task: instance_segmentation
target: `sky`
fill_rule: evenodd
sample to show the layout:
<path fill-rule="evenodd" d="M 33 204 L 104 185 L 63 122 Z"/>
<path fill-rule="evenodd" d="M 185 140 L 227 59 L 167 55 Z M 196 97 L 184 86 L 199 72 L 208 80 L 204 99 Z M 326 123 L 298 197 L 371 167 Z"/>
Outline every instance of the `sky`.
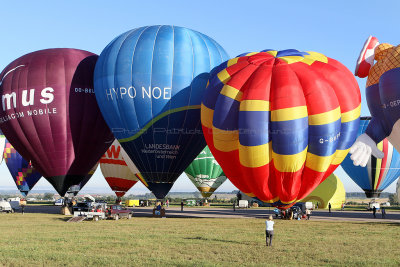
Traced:
<path fill-rule="evenodd" d="M 304 51 L 317 51 L 341 62 L 353 72 L 360 51 L 369 34 L 377 37 L 379 41 L 397 45 L 400 41 L 400 29 L 398 25 L 398 11 L 400 7 L 400 1 L 388 0 L 383 3 L 379 1 L 285 1 L 227 1 L 223 0 L 181 1 L 105 1 L 101 0 L 69 1 L 27 1 L 2 1 L 0 19 L 2 35 L 0 45 L 0 71 L 17 58 L 27 53 L 48 48 L 77 48 L 100 54 L 102 50 L 112 39 L 129 30 L 142 26 L 163 24 L 187 27 L 206 34 L 215 40 L 233 57 L 244 52 L 272 49 L 280 50 L 292 48 Z M 97 188 L 103 192 L 111 192 L 99 169 L 85 187 Z M 0 188 L 16 188 L 5 164 L 0 164 Z M 182 174 L 170 191 L 195 191 L 196 187 Z M 362 191 L 340 168 L 335 173 L 340 177 L 347 191 Z M 362 106 L 361 115 L 369 115 L 364 93 L 366 80 L 357 78 L 362 96 Z M 137 184 L 128 193 L 148 192 L 145 186 Z M 231 191 L 236 188 L 228 181 L 217 191 Z M 37 184 L 37 188 L 51 188 L 50 184 L 43 179 Z M 395 182 L 385 192 L 395 192 Z"/>

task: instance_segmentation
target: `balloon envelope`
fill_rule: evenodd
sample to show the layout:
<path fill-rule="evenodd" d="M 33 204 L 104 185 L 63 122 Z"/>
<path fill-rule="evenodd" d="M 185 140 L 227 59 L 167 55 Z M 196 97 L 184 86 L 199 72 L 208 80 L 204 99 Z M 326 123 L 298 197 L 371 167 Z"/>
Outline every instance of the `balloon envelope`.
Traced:
<path fill-rule="evenodd" d="M 13 179 L 16 183 L 17 187 L 23 196 L 26 197 L 29 192 L 39 180 L 43 176 L 38 172 L 37 172 L 30 162 L 26 161 L 15 149 L 6 139 L 3 155 L 4 159 Z"/>
<path fill-rule="evenodd" d="M 123 157 L 122 149 L 123 149 L 117 140 L 115 140 L 100 160 L 100 166 L 102 173 L 110 187 L 115 193 L 119 197 L 123 197 L 128 190 L 138 182 L 140 175 L 137 169 L 133 173 L 127 165 Z"/>
<path fill-rule="evenodd" d="M 320 184 L 307 196 L 299 202 L 312 202 L 316 205 L 318 202 L 318 208 L 322 208 L 324 209 L 328 208 L 329 203 L 331 204 L 331 208 L 336 209 L 341 208 L 343 203 L 345 203 L 346 199 L 346 193 L 343 184 L 339 178 L 335 174 L 331 174 Z"/>
<path fill-rule="evenodd" d="M 72 49 L 48 49 L 31 53 L 18 58 L 7 66 L 0 75 L 0 91 L 3 101 L 0 110 L 0 128 L 8 139 L 21 154 L 26 159 L 32 162 L 33 166 L 50 182 L 61 196 L 65 194 L 69 187 L 80 183 L 106 150 L 113 138 L 98 108 L 94 94 L 93 85 L 93 71 L 98 56 L 87 51 Z"/>
<path fill-rule="evenodd" d="M 287 208 L 307 195 L 338 167 L 356 138 L 359 121 L 361 99 L 358 84 L 349 70 L 337 61 L 315 52 L 302 52 L 292 49 L 280 51 L 268 50 L 258 53 L 250 53 L 244 56 L 232 59 L 220 65 L 212 74 L 201 107 L 201 117 L 204 135 L 211 151 L 232 183 L 243 192 L 248 195 L 282 208 Z"/>
<path fill-rule="evenodd" d="M 1 131 L 0 129 L 0 151 L 3 151 L 5 147 L 5 143 L 6 139 L 4 135 Z M 3 159 L 3 153 L 1 153 L 0 158 L 0 164 L 2 163 Z"/>
<path fill-rule="evenodd" d="M 169 191 L 175 181 L 205 146 L 201 131 L 200 116 L 200 103 L 211 69 L 229 58 L 223 48 L 212 39 L 205 35 L 187 28 L 163 25 L 138 28 L 127 32 L 117 37 L 103 50 L 96 65 L 95 74 L 95 94 L 104 118 L 116 137 L 139 170 L 151 191 L 159 198 L 164 198 Z"/>
<path fill-rule="evenodd" d="M 379 197 L 380 193 L 397 179 L 400 175 L 400 155 L 390 142 L 386 139 L 377 144 L 378 149 L 384 152 L 384 159 L 378 159 L 371 155 L 366 167 L 354 166 L 353 162 L 350 158 L 350 155 L 347 156 L 341 165 L 344 170 L 354 182 L 364 190 L 367 197 Z M 371 119 L 370 117 L 361 117 L 360 126 L 358 131 L 358 135 L 363 134 L 367 129 Z"/>
<path fill-rule="evenodd" d="M 97 162 L 85 177 L 78 185 L 74 185 L 69 188 L 67 192 L 70 193 L 74 194 L 76 196 L 79 192 L 87 183 L 91 178 L 95 172 L 99 164 L 99 162 Z"/>
<path fill-rule="evenodd" d="M 195 185 L 202 195 L 204 197 L 210 197 L 217 188 L 224 183 L 227 178 L 219 164 L 215 159 L 208 147 L 207 147 L 200 152 L 200 153 L 194 160 L 186 169 L 185 172 L 194 185 Z"/>

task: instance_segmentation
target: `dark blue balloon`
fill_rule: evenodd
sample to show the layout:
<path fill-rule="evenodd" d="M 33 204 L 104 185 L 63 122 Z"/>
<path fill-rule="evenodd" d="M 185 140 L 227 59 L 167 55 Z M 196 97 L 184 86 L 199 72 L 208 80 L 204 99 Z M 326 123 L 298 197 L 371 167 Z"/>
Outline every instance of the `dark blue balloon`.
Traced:
<path fill-rule="evenodd" d="M 94 79 L 95 94 L 100 108 L 108 125 L 129 156 L 141 173 L 150 190 L 159 198 L 165 197 L 175 181 L 206 145 L 202 133 L 200 119 L 200 106 L 203 94 L 206 87 L 210 71 L 215 67 L 228 59 L 228 55 L 220 45 L 206 35 L 186 28 L 173 26 L 150 26 L 131 30 L 115 38 L 103 51 L 96 65 Z"/>
<path fill-rule="evenodd" d="M 5 146 L 3 156 L 7 166 L 18 188 L 23 196 L 26 197 L 29 192 L 37 182 L 38 182 L 42 175 L 34 169 L 34 167 L 20 155 L 10 143 L 6 139 Z"/>
<path fill-rule="evenodd" d="M 396 180 L 400 175 L 400 155 L 390 142 L 385 138 L 384 140 L 377 144 L 379 150 L 384 152 L 384 159 L 378 159 L 371 155 L 366 167 L 354 166 L 353 162 L 350 157 L 352 155 L 347 155 L 341 165 L 344 170 L 354 182 L 364 190 L 367 197 L 379 197 L 380 193 Z M 367 126 L 371 123 L 371 117 L 362 117 L 360 121 L 360 127 L 359 125 L 358 135 L 365 133 L 367 129 L 371 128 Z"/>

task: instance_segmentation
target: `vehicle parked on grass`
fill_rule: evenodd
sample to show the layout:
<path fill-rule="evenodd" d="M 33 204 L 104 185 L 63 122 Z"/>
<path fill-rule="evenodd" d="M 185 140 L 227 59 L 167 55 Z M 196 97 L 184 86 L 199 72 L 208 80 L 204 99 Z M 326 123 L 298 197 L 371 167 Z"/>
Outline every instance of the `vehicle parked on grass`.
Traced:
<path fill-rule="evenodd" d="M 11 205 L 8 201 L 4 200 L 0 200 L 0 212 L 2 212 L 13 213 L 14 211 L 11 206 Z"/>
<path fill-rule="evenodd" d="M 374 200 L 372 200 L 372 201 L 368 203 L 367 210 L 369 211 L 373 210 L 373 207 L 375 207 L 377 211 L 380 209 L 380 203 L 379 203 Z"/>
<path fill-rule="evenodd" d="M 14 198 L 8 198 L 7 200 L 10 204 L 12 209 L 14 210 L 12 211 L 18 211 L 20 208 L 20 200 L 22 200 L 18 197 Z"/>
<path fill-rule="evenodd" d="M 139 199 L 130 199 L 125 201 L 125 206 L 130 207 L 137 207 L 141 204 L 138 203 L 140 202 Z"/>
<path fill-rule="evenodd" d="M 290 214 L 293 213 L 293 219 L 297 219 L 302 218 L 304 214 L 301 208 L 297 206 L 293 206 L 287 209 L 288 210 L 283 211 L 277 208 L 274 209 L 274 211 L 276 218 L 288 219 L 290 218 Z"/>
<path fill-rule="evenodd" d="M 124 217 L 128 219 L 131 219 L 133 215 L 133 214 L 132 210 L 126 209 L 128 208 L 121 206 L 123 205 L 111 205 L 111 206 L 107 208 L 106 215 L 106 217 L 112 219 L 117 220 Z"/>
<path fill-rule="evenodd" d="M 106 215 L 105 212 L 107 208 L 107 203 L 105 202 L 78 202 L 73 208 L 73 216 L 75 217 L 82 216 L 80 217 L 85 217 L 87 219 L 92 219 L 95 221 L 97 221 L 101 219 L 106 219 Z"/>
<path fill-rule="evenodd" d="M 57 206 L 63 206 L 64 204 L 64 199 L 62 198 L 58 198 L 60 199 L 55 200 L 54 205 Z"/>

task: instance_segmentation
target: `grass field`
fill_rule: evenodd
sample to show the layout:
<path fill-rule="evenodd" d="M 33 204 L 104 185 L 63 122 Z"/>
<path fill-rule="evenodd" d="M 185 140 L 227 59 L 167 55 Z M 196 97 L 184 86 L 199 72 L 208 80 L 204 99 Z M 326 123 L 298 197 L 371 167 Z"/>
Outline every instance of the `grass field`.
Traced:
<path fill-rule="evenodd" d="M 390 223 L 325 222 L 311 221 L 276 221 L 274 247 L 266 247 L 264 233 L 265 225 L 262 219 L 193 219 L 169 218 L 165 219 L 149 218 L 134 218 L 130 220 L 108 221 L 73 223 L 65 223 L 66 217 L 61 215 L 35 214 L 0 214 L 0 266 L 99 266 L 218 266 L 295 266 L 299 265 L 358 266 L 400 266 L 400 224 Z"/>

